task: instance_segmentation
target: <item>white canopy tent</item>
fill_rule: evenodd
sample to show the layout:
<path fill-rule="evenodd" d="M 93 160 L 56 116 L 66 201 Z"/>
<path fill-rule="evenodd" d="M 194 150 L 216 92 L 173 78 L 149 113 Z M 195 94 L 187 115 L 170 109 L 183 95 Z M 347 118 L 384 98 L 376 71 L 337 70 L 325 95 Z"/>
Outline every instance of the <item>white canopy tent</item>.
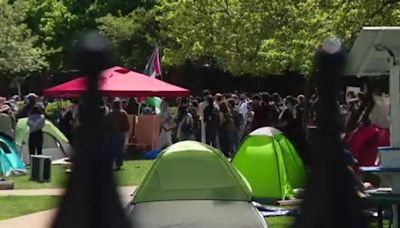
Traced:
<path fill-rule="evenodd" d="M 387 181 L 392 188 L 392 192 L 396 194 L 400 194 L 400 27 L 364 27 L 361 31 L 350 52 L 348 59 L 348 64 L 346 70 L 346 75 L 356 75 L 357 77 L 368 76 L 376 76 L 389 75 L 390 111 L 390 140 L 391 146 L 387 148 L 379 148 L 380 163 L 380 167 L 366 167 L 361 169 L 367 172 L 373 172 L 378 174 Z M 399 224 L 398 211 L 396 206 L 393 206 L 393 226 L 398 228 Z"/>
<path fill-rule="evenodd" d="M 363 27 L 350 52 L 348 58 L 348 64 L 346 70 L 346 75 L 354 75 L 358 77 L 367 76 L 376 76 L 389 75 L 390 100 L 390 118 L 391 122 L 390 126 L 391 136 L 390 140 L 392 148 L 400 148 L 400 27 Z"/>

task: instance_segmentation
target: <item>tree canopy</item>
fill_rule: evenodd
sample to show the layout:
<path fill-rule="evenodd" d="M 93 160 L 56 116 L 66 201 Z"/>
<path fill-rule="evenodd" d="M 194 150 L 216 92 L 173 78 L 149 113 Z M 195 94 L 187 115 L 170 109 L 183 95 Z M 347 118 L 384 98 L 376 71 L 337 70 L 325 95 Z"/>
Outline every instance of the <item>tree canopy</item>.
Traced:
<path fill-rule="evenodd" d="M 42 70 L 47 67 L 47 62 L 44 55 L 46 49 L 40 45 L 36 36 L 32 35 L 31 31 L 24 22 L 26 18 L 25 7 L 26 6 L 23 1 L 16 1 L 10 5 L 6 0 L 0 0 L 0 75 L 10 76 L 11 75 L 17 76 L 19 74 L 28 74 Z"/>
<path fill-rule="evenodd" d="M 158 30 L 158 25 L 155 20 L 154 11 L 148 11 L 143 8 L 137 8 L 129 14 L 125 16 L 114 16 L 110 14 L 100 18 L 97 21 L 100 31 L 110 40 L 113 51 L 115 53 L 114 58 L 115 62 L 132 69 L 143 71 L 154 47 L 157 43 L 159 39 Z"/>
<path fill-rule="evenodd" d="M 277 74 L 292 71 L 308 74 L 311 66 L 312 55 L 316 48 L 324 38 L 335 35 L 340 37 L 350 45 L 358 31 L 364 26 L 395 25 L 400 23 L 399 16 L 400 2 L 387 0 L 355 0 L 351 1 L 343 0 L 271 0 L 267 1 L 259 0 L 186 0 L 177 1 L 171 0 L 162 0 L 156 9 L 162 13 L 158 18 L 162 29 L 161 34 L 171 41 L 170 46 L 164 49 L 164 63 L 173 65 L 181 63 L 186 59 L 212 63 L 225 70 L 237 74 L 244 74 L 248 73 L 256 75 Z"/>
<path fill-rule="evenodd" d="M 400 2 L 393 0 L 213 0 L 143 0 L 137 1 L 115 0 L 0 0 L 0 74 L 29 74 L 43 72 L 56 72 L 69 68 L 65 62 L 67 50 L 74 44 L 78 34 L 89 29 L 98 29 L 109 39 L 114 52 L 115 63 L 137 70 L 143 69 L 155 45 L 161 45 L 162 64 L 164 68 L 180 66 L 188 61 L 201 65 L 207 64 L 236 75 L 252 74 L 262 76 L 272 74 L 280 74 L 288 72 L 309 73 L 313 54 L 317 46 L 324 38 L 334 35 L 339 36 L 349 48 L 363 26 L 383 26 L 400 25 Z"/>

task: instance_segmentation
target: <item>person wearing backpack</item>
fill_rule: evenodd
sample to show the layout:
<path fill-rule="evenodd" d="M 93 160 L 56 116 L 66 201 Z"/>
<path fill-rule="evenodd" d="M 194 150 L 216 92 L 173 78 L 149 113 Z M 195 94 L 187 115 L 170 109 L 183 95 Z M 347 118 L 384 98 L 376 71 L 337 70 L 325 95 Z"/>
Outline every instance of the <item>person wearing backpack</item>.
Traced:
<path fill-rule="evenodd" d="M 193 127 L 194 123 L 192 114 L 190 113 L 189 106 L 186 104 L 185 104 L 182 109 L 181 120 L 179 121 L 178 130 L 178 135 L 179 141 L 190 140 L 194 140 L 194 129 Z"/>
<path fill-rule="evenodd" d="M 229 99 L 228 102 L 228 108 L 231 110 L 233 122 L 234 122 L 233 129 L 230 133 L 230 135 L 232 143 L 232 151 L 235 153 L 237 150 L 240 144 L 240 133 L 241 129 L 244 124 L 244 120 L 243 115 L 240 110 L 235 104 L 235 102 L 233 99 Z"/>
<path fill-rule="evenodd" d="M 211 145 L 209 146 L 217 147 L 217 139 L 218 127 L 220 124 L 219 110 L 214 106 L 214 101 L 213 97 L 210 95 L 206 97 L 206 100 L 208 104 L 204 109 L 204 118 L 206 138 L 206 144 Z"/>
<path fill-rule="evenodd" d="M 230 157 L 233 152 L 233 132 L 235 131 L 234 122 L 231 111 L 228 107 L 227 102 L 223 101 L 222 100 L 219 104 L 220 110 L 219 114 L 220 116 L 219 135 L 221 150 L 227 158 Z"/>

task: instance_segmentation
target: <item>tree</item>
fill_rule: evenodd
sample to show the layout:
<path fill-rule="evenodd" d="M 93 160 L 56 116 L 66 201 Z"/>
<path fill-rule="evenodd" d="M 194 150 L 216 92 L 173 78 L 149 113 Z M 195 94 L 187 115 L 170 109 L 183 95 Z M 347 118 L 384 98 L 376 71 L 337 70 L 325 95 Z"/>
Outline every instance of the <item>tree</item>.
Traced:
<path fill-rule="evenodd" d="M 24 22 L 26 18 L 24 1 L 17 1 L 10 3 L 6 0 L 0 0 L 0 26 L 1 30 L 0 37 L 0 74 L 5 75 L 25 75 L 37 72 L 45 69 L 48 65 L 43 52 L 42 47 L 38 46 L 37 41 L 37 37 L 32 35 L 31 31 Z"/>
<path fill-rule="evenodd" d="M 152 50 L 158 41 L 158 26 L 155 20 L 154 10 L 146 10 L 143 8 L 136 9 L 126 16 L 114 16 L 110 14 L 97 20 L 100 31 L 110 40 L 112 49 L 115 54 L 115 62 L 129 68 L 139 71 L 143 71 L 147 61 L 151 54 Z"/>
<path fill-rule="evenodd" d="M 52 72 L 68 69 L 69 65 L 65 63 L 68 56 L 68 50 L 74 47 L 80 34 L 85 31 L 98 28 L 98 21 L 103 21 L 108 23 L 113 18 L 122 18 L 116 23 L 123 23 L 123 17 L 131 18 L 136 16 L 129 14 L 138 7 L 152 7 L 155 3 L 143 0 L 139 1 L 115 0 L 95 0 L 97 1 L 88 0 L 26 0 L 27 22 L 29 27 L 38 38 L 38 42 L 46 47 L 46 57 L 50 64 L 49 71 Z M 126 55 L 122 52 L 120 58 L 118 52 L 118 59 L 122 59 Z M 118 51 L 125 51 L 123 48 L 119 48 Z M 142 16 L 145 13 L 141 12 Z M 146 15 L 144 18 L 148 18 Z M 98 19 L 104 17 L 104 19 Z M 104 26 L 101 28 L 104 30 Z"/>
<path fill-rule="evenodd" d="M 27 18 L 26 20 L 29 27 L 38 38 L 38 42 L 40 42 L 43 47 L 46 47 L 46 58 L 50 64 L 49 69 L 51 72 L 55 72 L 64 68 L 64 63 L 66 56 L 66 50 L 70 45 L 71 41 L 76 37 L 80 29 L 78 30 L 80 18 L 70 12 L 70 10 L 64 1 L 52 0 L 26 0 L 26 10 Z"/>
<path fill-rule="evenodd" d="M 310 70 L 312 55 L 321 41 L 328 36 L 335 35 L 343 38 L 348 46 L 353 42 L 359 30 L 366 25 L 394 25 L 400 22 L 398 1 L 390 0 L 356 0 L 352 1 L 344 0 L 273 0 L 267 1 L 255 0 L 162 0 L 157 8 L 159 14 L 157 18 L 160 23 L 162 36 L 169 40 L 164 50 L 164 64 L 173 65 L 183 64 L 185 60 L 198 61 L 202 63 L 211 63 L 222 69 L 237 75 L 250 73 L 254 75 L 277 74 L 293 71 L 308 75 Z"/>

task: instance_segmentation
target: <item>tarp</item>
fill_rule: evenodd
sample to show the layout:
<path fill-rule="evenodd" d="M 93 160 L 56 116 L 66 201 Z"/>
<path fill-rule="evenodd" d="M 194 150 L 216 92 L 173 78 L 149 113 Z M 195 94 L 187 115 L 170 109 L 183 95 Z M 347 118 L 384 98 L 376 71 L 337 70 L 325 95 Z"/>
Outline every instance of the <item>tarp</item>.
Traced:
<path fill-rule="evenodd" d="M 292 197 L 294 194 L 293 190 L 296 188 L 304 187 L 306 175 L 304 167 L 301 159 L 288 139 L 279 130 L 268 127 L 264 127 L 254 131 L 243 141 L 233 159 L 232 164 L 244 175 L 251 187 L 253 196 L 256 200 L 263 201 L 278 199 L 284 199 Z"/>
<path fill-rule="evenodd" d="M 0 176 L 22 175 L 27 173 L 25 166 L 19 157 L 15 144 L 5 138 L 0 136 Z"/>
<path fill-rule="evenodd" d="M 347 140 L 347 147 L 351 152 L 354 158 L 358 161 L 357 165 L 360 167 L 378 166 L 377 157 L 378 159 L 378 147 L 389 146 L 390 144 L 390 136 L 389 129 L 382 128 L 373 124 L 368 125 L 363 125 L 354 130 L 349 136 Z"/>
<path fill-rule="evenodd" d="M 116 97 L 121 96 L 125 97 L 142 96 L 186 96 L 189 94 L 189 90 L 179 87 L 151 77 L 117 66 L 106 70 L 102 74 L 99 84 L 99 90 L 109 97 Z M 44 90 L 44 95 L 47 96 L 71 97 L 76 96 L 82 93 L 86 90 L 86 77 L 81 77 L 48 89 Z"/>
<path fill-rule="evenodd" d="M 237 171 L 231 165 L 220 151 L 199 142 L 191 141 L 184 141 L 175 144 L 162 151 L 154 163 L 141 184 L 138 187 L 134 195 L 133 202 L 138 203 L 159 201 L 180 200 L 217 200 L 250 201 L 252 197 L 249 188 L 246 183 Z"/>
<path fill-rule="evenodd" d="M 43 133 L 43 154 L 46 155 L 51 156 L 53 161 L 59 159 L 66 157 L 69 149 L 69 142 L 65 135 L 50 121 L 46 119 L 44 128 L 42 129 Z M 27 118 L 22 118 L 18 120 L 15 133 L 15 142 L 20 153 L 22 159 L 25 164 L 29 164 L 30 162 L 28 147 L 29 135 L 29 127 L 27 124 Z"/>

